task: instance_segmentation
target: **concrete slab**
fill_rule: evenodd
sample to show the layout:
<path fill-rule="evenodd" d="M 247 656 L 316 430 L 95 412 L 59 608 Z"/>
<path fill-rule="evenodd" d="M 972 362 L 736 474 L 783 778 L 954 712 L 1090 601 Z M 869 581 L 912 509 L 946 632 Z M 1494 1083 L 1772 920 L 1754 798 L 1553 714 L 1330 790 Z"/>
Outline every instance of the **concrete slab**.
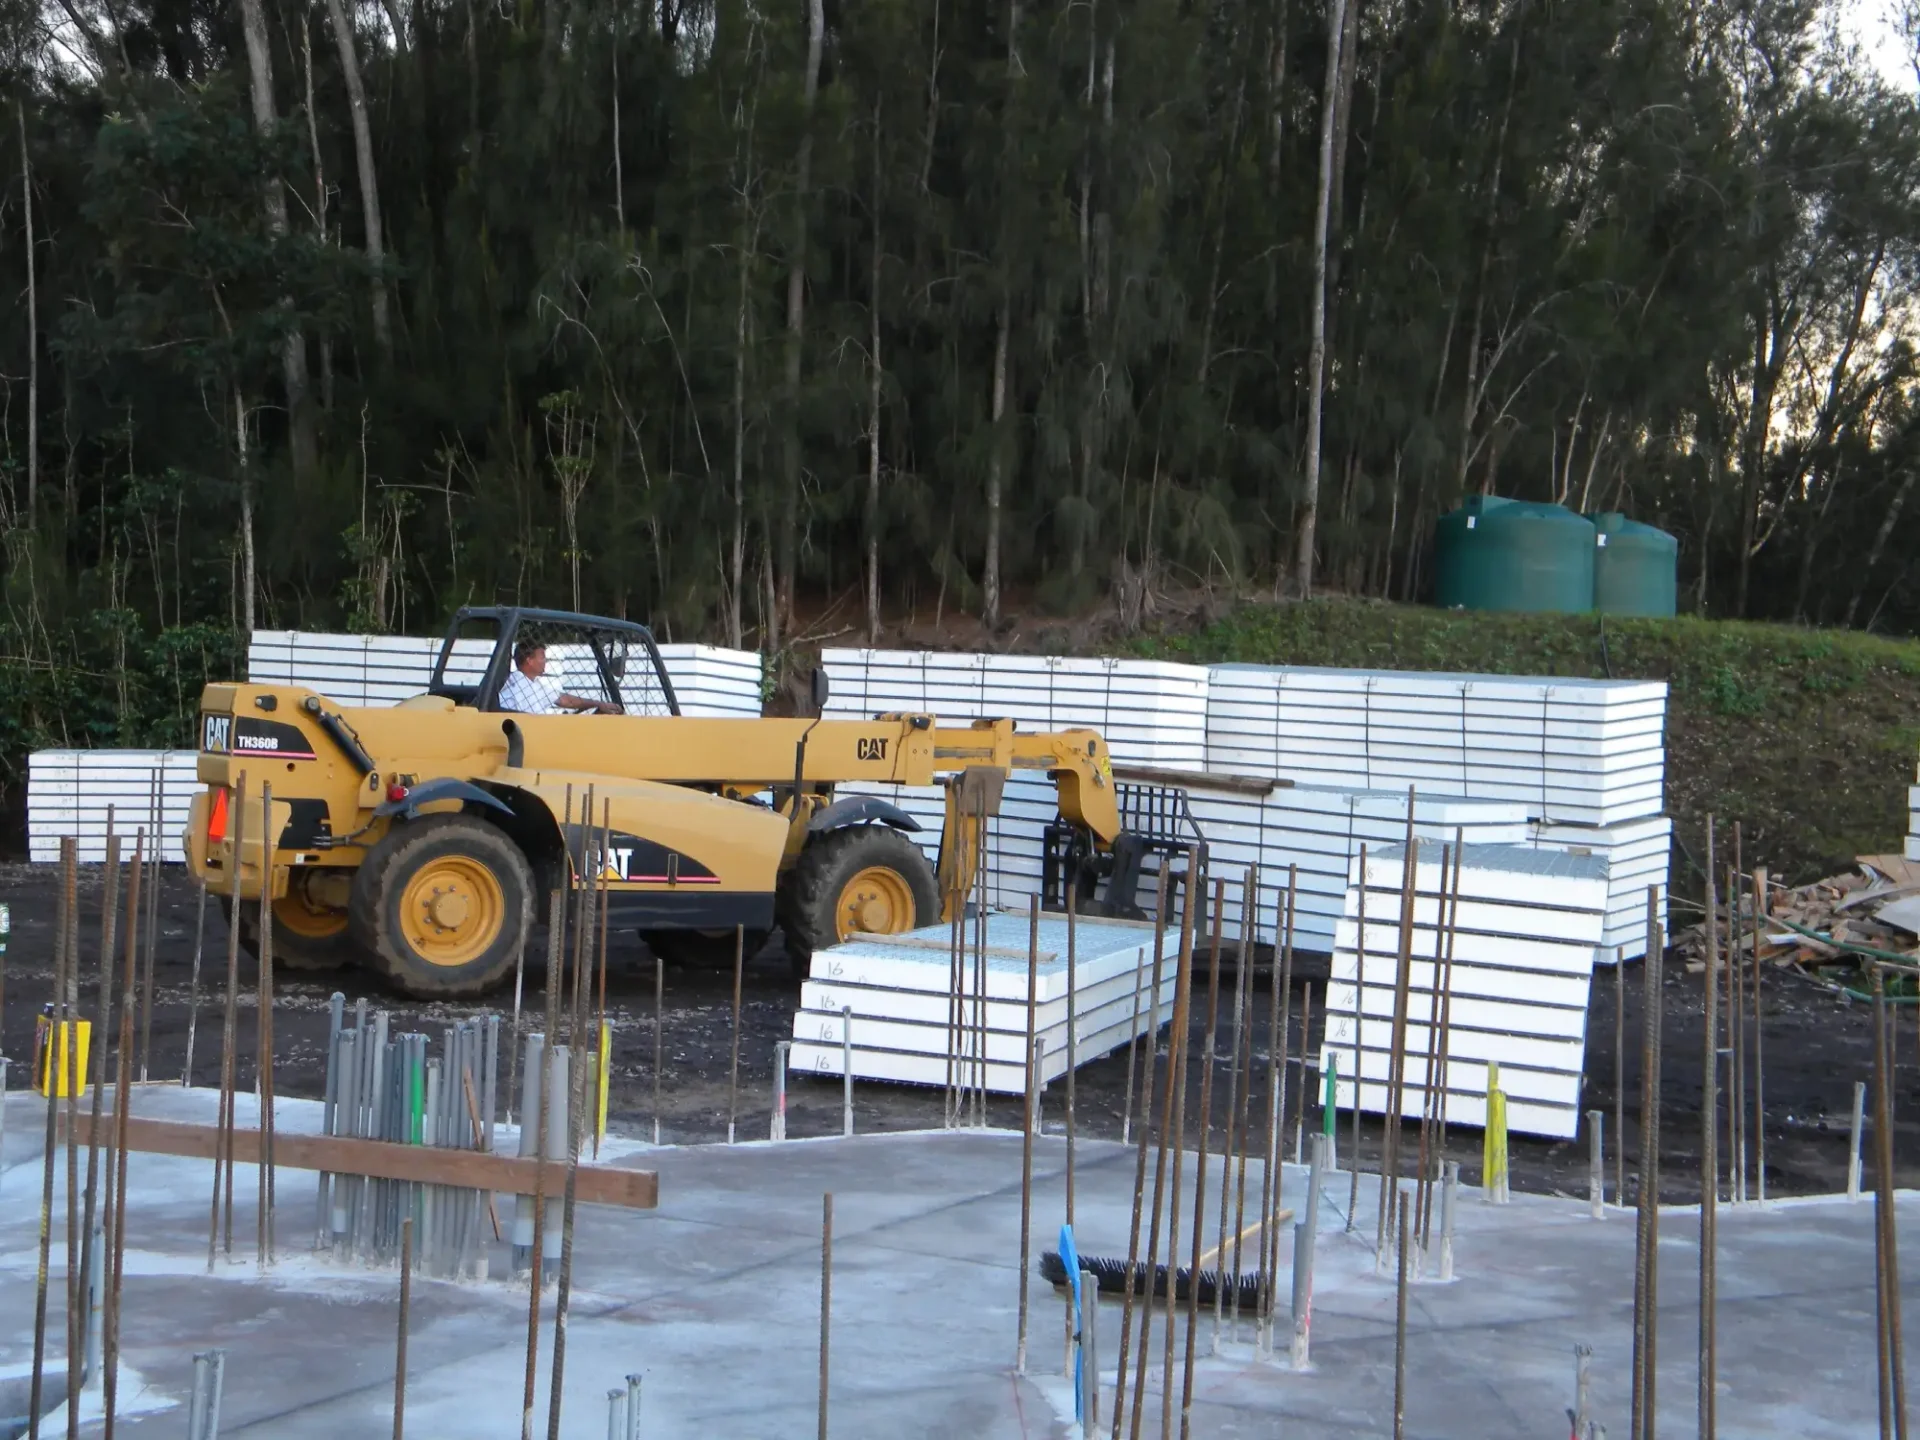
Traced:
<path fill-rule="evenodd" d="M 641 1373 L 646 1436 L 782 1437 L 813 1433 L 818 1379 L 821 1194 L 835 1194 L 830 1431 L 839 1436 L 1053 1437 L 1067 1434 L 1062 1302 L 1035 1279 L 1027 1377 L 1015 1377 L 1021 1148 L 1017 1133 L 962 1131 L 658 1150 L 615 1140 L 610 1154 L 661 1172 L 661 1208 L 651 1214 L 580 1208 L 562 1435 L 603 1437 L 608 1390 Z M 206 1266 L 211 1167 L 199 1161 L 132 1156 L 120 1434 L 178 1436 L 195 1349 L 229 1350 L 222 1435 L 304 1439 L 391 1431 L 397 1276 L 309 1253 L 315 1180 L 295 1171 L 279 1176 L 281 1261 L 263 1274 L 254 1264 L 254 1172 L 236 1174 L 235 1258 Z M 1523 1195 L 1500 1207 L 1467 1190 L 1460 1201 L 1454 1282 L 1421 1281 L 1409 1293 L 1407 1434 L 1432 1440 L 1529 1440 L 1565 1433 L 1576 1343 L 1592 1344 L 1594 1414 L 1615 1436 L 1626 1433 L 1634 1231 L 1631 1212 L 1590 1219 L 1584 1202 Z M 1828 1199 L 1721 1210 L 1719 1315 L 1722 1434 L 1814 1440 L 1871 1433 L 1875 1423 L 1872 1203 Z M 1363 1177 L 1353 1231 L 1344 1228 L 1350 1181 L 1340 1174 L 1324 1195 L 1309 1372 L 1255 1356 L 1246 1327 L 1215 1342 L 1210 1314 L 1197 1331 L 1194 1436 L 1372 1437 L 1392 1434 L 1395 1286 L 1373 1261 L 1378 1177 Z M 515 1436 L 526 1366 L 527 1290 L 503 1279 L 467 1285 L 414 1280 L 406 1430 L 413 1437 Z M 11 1094 L 0 1166 L 0 1386 L 31 1364 L 44 1105 Z M 1697 1211 L 1662 1212 L 1660 1420 L 1673 1433 L 1691 1433 L 1695 1390 Z M 1083 1143 L 1076 1152 L 1076 1233 L 1082 1253 L 1126 1257 L 1136 1153 L 1110 1143 Z M 1055 1245 L 1064 1206 L 1064 1142 L 1037 1142 L 1033 1253 Z M 49 1352 L 64 1375 L 64 1164 L 57 1165 Z M 211 1120 L 212 1094 L 157 1086 L 137 1094 L 138 1114 Z M 1165 1317 L 1154 1315 L 1142 1433 L 1159 1434 Z M 1101 1304 L 1103 1406 L 1110 1403 L 1122 1321 L 1118 1303 Z M 545 1434 L 553 1337 L 547 1296 L 537 1362 L 534 1429 Z M 1219 1157 L 1208 1165 L 1205 1246 L 1216 1243 Z M 279 1108 L 282 1129 L 313 1128 L 318 1106 L 289 1100 Z M 1194 1156 L 1182 1162 L 1183 1234 L 1191 1216 Z M 1286 1169 L 1286 1204 L 1303 1199 L 1305 1172 Z M 1172 1372 L 1177 1393 L 1187 1333 L 1179 1323 Z M 1902 1220 L 1920 1215 L 1920 1195 L 1899 1198 Z"/>

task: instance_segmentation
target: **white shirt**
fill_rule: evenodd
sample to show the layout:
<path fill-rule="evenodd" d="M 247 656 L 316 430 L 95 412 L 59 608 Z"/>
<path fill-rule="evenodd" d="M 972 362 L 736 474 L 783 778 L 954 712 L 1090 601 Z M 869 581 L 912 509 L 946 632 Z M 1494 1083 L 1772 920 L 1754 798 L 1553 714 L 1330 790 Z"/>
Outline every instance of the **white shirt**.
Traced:
<path fill-rule="evenodd" d="M 500 709 L 529 714 L 550 714 L 567 713 L 558 701 L 562 691 L 559 681 L 549 676 L 532 677 L 515 667 L 501 688 L 498 701 Z"/>

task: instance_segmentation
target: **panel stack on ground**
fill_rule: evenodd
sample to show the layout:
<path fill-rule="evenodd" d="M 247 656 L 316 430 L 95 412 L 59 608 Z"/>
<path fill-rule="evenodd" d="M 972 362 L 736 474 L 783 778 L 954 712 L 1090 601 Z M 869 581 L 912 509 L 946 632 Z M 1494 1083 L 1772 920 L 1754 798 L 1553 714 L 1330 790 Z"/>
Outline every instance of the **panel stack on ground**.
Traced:
<path fill-rule="evenodd" d="M 1271 776 L 1308 784 L 1341 784 L 1491 800 L 1515 800 L 1528 806 L 1529 818 L 1560 824 L 1602 825 L 1659 814 L 1663 802 L 1665 683 L 1556 679 L 1222 664 L 1210 671 L 1206 761 L 1209 770 Z"/>
<path fill-rule="evenodd" d="M 1533 822 L 1529 827 L 1529 839 L 1537 848 L 1598 856 L 1607 863 L 1608 900 L 1601 963 L 1644 957 L 1647 943 L 1647 889 L 1657 887 L 1657 917 L 1664 931 L 1669 927 L 1667 895 L 1673 823 L 1669 816 L 1656 816 L 1604 826 L 1590 827 Z"/>
<path fill-rule="evenodd" d="M 863 720 L 881 712 L 929 712 L 944 720 L 1010 719 L 1031 732 L 1086 727 L 1100 731 L 1118 763 L 1198 771 L 1205 762 L 1208 672 L 1202 667 L 1147 660 L 999 655 L 827 648 L 820 659 L 832 686 L 826 718 Z"/>
<path fill-rule="evenodd" d="M 1228 936 L 1240 934 L 1244 869 L 1259 866 L 1259 896 L 1255 919 L 1258 940 L 1271 945 L 1279 940 L 1281 899 L 1291 867 L 1298 867 L 1293 936 L 1297 948 L 1318 952 L 1331 950 L 1351 871 L 1364 844 L 1372 852 L 1405 840 L 1409 797 L 1405 791 L 1357 790 L 1298 785 L 1278 785 L 1264 797 L 1197 788 L 1190 792 L 1192 812 L 1207 840 L 1212 875 L 1228 881 L 1229 895 L 1223 920 Z M 1422 840 L 1451 842 L 1459 832 L 1467 844 L 1522 844 L 1527 838 L 1524 806 L 1511 802 L 1486 802 L 1417 794 L 1414 803 L 1415 835 Z"/>
<path fill-rule="evenodd" d="M 1920 862 L 1920 783 L 1909 787 L 1909 828 L 1904 847 L 1905 858 L 1912 861 Z M 1920 769 L 1916 769 L 1916 780 L 1920 782 Z"/>
<path fill-rule="evenodd" d="M 346 707 L 391 705 L 425 692 L 443 641 L 434 638 L 259 630 L 250 642 L 248 674 L 253 682 L 303 685 Z M 761 713 L 762 660 L 759 654 L 700 644 L 660 645 L 661 654 L 683 714 L 716 717 L 755 717 Z M 594 694 L 600 682 L 589 651 L 582 645 L 556 645 L 549 648 L 549 672 L 564 686 Z M 622 683 L 622 698 L 630 714 L 665 714 L 666 708 L 649 666 L 634 658 Z M 490 639 L 458 639 L 448 677 L 457 684 L 477 683 L 493 648 Z"/>
<path fill-rule="evenodd" d="M 81 862 L 103 862 L 111 807 L 113 832 L 122 837 L 123 852 L 130 855 L 136 830 L 147 829 L 151 846 L 154 827 L 153 805 L 156 782 L 160 788 L 159 839 L 162 860 L 184 862 L 180 837 L 187 823 L 191 798 L 198 789 L 195 752 L 140 750 L 47 750 L 29 755 L 27 785 L 29 858 L 36 862 L 58 861 L 61 837 L 75 836 Z"/>
<path fill-rule="evenodd" d="M 957 1004 L 950 926 L 925 927 L 901 936 L 851 942 L 815 952 L 794 1021 L 791 1065 L 795 1072 L 840 1077 L 843 1070 L 844 1006 L 852 1010 L 852 1067 L 855 1078 L 941 1086 L 956 1082 L 1000 1094 L 1024 1094 L 1028 1020 L 1028 915 L 1002 912 L 987 915 L 984 998 L 976 977 L 973 920 L 967 920 Z M 1153 926 L 1115 920 L 1081 919 L 1076 923 L 1074 977 L 1075 1059 L 1083 1065 L 1154 1030 Z M 1060 1077 L 1067 1069 L 1068 923 L 1064 915 L 1046 914 L 1040 921 L 1035 1028 L 1043 1044 L 1041 1083 Z M 1179 938 L 1176 926 L 1165 936 L 1157 1012 L 1160 1025 L 1170 1019 Z"/>
<path fill-rule="evenodd" d="M 1533 825 L 1532 842 L 1549 848 L 1588 850 L 1611 863 L 1608 944 L 1629 959 L 1645 950 L 1645 886 L 1666 883 L 1672 824 L 1663 815 L 1665 683 L 1274 666 L 1220 665 L 1210 671 L 1208 769 L 1279 777 L 1310 785 L 1348 784 L 1398 790 L 1414 785 L 1422 798 L 1443 795 L 1519 804 Z"/>
<path fill-rule="evenodd" d="M 1433 1084 L 1445 1086 L 1447 1120 L 1474 1127 L 1485 1125 L 1489 1061 L 1498 1063 L 1511 1131 L 1571 1139 L 1579 1125 L 1588 1001 L 1596 950 L 1605 931 L 1608 884 L 1602 857 L 1506 845 L 1465 847 L 1462 860 L 1460 894 L 1443 1001 L 1442 846 L 1420 845 L 1416 865 L 1402 1117 L 1416 1120 L 1424 1111 L 1434 1028 L 1445 1014 L 1447 1064 L 1433 1066 Z M 1322 1054 L 1339 1057 L 1339 1106 L 1353 1106 L 1356 1023 L 1360 1045 L 1359 1104 L 1369 1113 L 1386 1114 L 1401 936 L 1401 905 L 1406 863 L 1403 845 L 1370 854 L 1363 876 L 1357 863 L 1336 938 Z"/>

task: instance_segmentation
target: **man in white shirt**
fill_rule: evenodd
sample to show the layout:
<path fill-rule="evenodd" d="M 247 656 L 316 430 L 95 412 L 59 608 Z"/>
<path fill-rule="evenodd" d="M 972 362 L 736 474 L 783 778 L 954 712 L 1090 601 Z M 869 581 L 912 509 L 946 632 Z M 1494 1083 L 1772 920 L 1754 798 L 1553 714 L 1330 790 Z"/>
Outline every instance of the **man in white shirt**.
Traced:
<path fill-rule="evenodd" d="M 605 714 L 621 713 L 612 703 L 573 695 L 562 690 L 558 681 L 546 677 L 546 646 L 530 639 L 516 643 L 514 657 L 515 667 L 501 688 L 497 705 L 503 710 L 532 714 L 578 713 L 588 711 Z"/>

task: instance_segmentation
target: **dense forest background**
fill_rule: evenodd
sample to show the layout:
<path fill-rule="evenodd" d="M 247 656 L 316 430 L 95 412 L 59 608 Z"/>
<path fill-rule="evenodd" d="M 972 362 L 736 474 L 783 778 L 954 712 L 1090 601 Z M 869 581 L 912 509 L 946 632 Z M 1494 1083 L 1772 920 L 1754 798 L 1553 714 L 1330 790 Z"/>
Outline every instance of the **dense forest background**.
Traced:
<path fill-rule="evenodd" d="M 1685 609 L 1907 632 L 1920 625 L 1920 417 L 1915 344 L 1920 238 L 1920 107 L 1844 41 L 1835 6 L 1809 0 L 721 0 L 0 0 L 0 545 L 0 754 L 46 737 L 123 744 L 166 739 L 206 675 L 232 674 L 253 626 L 430 630 L 462 601 L 526 600 L 649 617 L 667 634 L 784 652 L 829 601 L 859 630 L 897 613 L 1112 612 L 1137 628 L 1176 590 L 1421 597 L 1434 517 L 1476 491 L 1623 510 L 1679 535 Z M 1920 5 L 1909 1 L 1904 58 L 1920 68 Z"/>

